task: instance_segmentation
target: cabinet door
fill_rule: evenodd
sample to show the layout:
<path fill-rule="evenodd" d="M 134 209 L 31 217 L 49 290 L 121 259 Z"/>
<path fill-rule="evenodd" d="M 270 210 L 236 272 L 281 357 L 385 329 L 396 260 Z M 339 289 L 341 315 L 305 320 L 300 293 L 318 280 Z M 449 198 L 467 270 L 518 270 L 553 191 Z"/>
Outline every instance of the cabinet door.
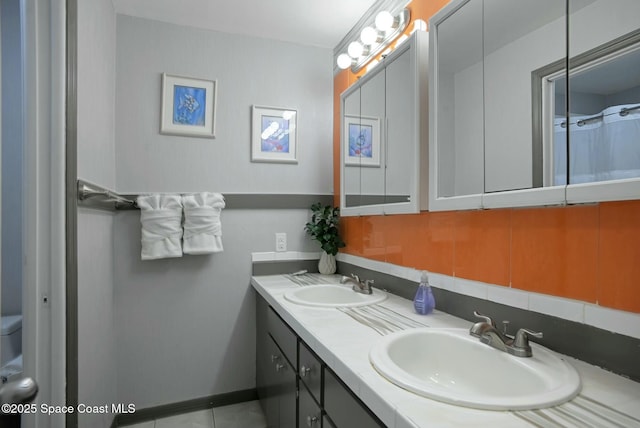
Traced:
<path fill-rule="evenodd" d="M 291 332 L 272 311 L 264 299 L 258 295 L 256 305 L 256 386 L 261 405 L 267 421 L 268 428 L 296 428 L 297 388 L 296 372 L 294 366 L 291 365 L 278 345 L 269 334 L 268 329 L 270 317 L 271 325 L 280 325 L 275 329 L 282 333 L 281 328 L 285 328 L 287 344 L 292 339 L 287 335 Z M 290 343 L 284 347 L 289 348 Z M 294 335 L 294 344 L 296 339 Z"/>
<path fill-rule="evenodd" d="M 335 424 L 336 428 L 349 428 L 353 427 L 364 428 L 376 428 L 386 426 L 381 422 L 379 422 L 351 391 L 337 378 L 335 374 L 325 367 L 324 372 L 324 408 L 327 414 Z"/>
<path fill-rule="evenodd" d="M 305 386 L 300 385 L 299 392 L 299 407 L 298 428 L 320 428 L 322 413 L 320 408 Z"/>
<path fill-rule="evenodd" d="M 361 127 L 362 137 L 365 142 L 366 146 L 361 155 L 360 179 L 361 195 L 361 205 L 377 205 L 384 202 L 385 182 L 385 128 L 385 71 L 382 70 L 361 85 Z"/>
<path fill-rule="evenodd" d="M 264 413 L 269 421 L 274 412 L 274 400 L 269 378 L 272 364 L 271 361 L 271 355 L 275 355 L 276 348 L 268 334 L 267 327 L 267 315 L 269 308 L 267 303 L 260 295 L 256 295 L 256 387 L 259 399 Z M 269 427 L 274 426 L 270 422 Z M 275 410 L 277 413 L 277 405 Z"/>
<path fill-rule="evenodd" d="M 386 146 L 385 203 L 395 203 L 406 202 L 410 200 L 415 185 L 416 175 L 414 170 L 408 166 L 414 164 L 417 153 L 416 148 L 418 137 L 418 124 L 416 119 L 418 106 L 414 101 L 418 96 L 414 47 L 410 47 L 386 66 Z"/>
<path fill-rule="evenodd" d="M 269 333 L 272 337 L 285 356 L 292 365 L 294 372 L 297 368 L 297 336 L 290 328 L 275 312 L 271 307 L 268 312 L 267 323 Z"/>
<path fill-rule="evenodd" d="M 267 422 L 268 428 L 278 428 L 280 423 L 280 401 L 279 397 L 280 393 L 279 376 L 276 370 L 277 364 L 281 364 L 284 359 L 278 348 L 271 338 L 267 335 L 266 347 L 261 360 L 261 365 L 258 365 L 257 382 L 257 387 L 260 400 Z"/>
<path fill-rule="evenodd" d="M 278 401 L 279 428 L 296 428 L 297 402 L 297 377 L 293 367 L 282 355 L 274 366 L 276 381 L 276 393 Z"/>
<path fill-rule="evenodd" d="M 320 404 L 321 396 L 321 372 L 322 366 L 318 357 L 309 349 L 305 343 L 301 341 L 299 349 L 299 368 L 298 372 L 302 383 L 304 383 L 315 400 Z"/>
<path fill-rule="evenodd" d="M 341 147 L 342 152 L 341 157 L 343 164 L 341 180 L 342 190 L 344 197 L 344 201 L 343 205 L 346 207 L 361 206 L 361 202 L 360 197 L 361 193 L 360 164 L 350 157 L 354 154 L 354 150 L 356 146 L 361 114 L 361 92 L 359 87 L 342 99 L 342 125 L 341 136 L 342 140 Z"/>

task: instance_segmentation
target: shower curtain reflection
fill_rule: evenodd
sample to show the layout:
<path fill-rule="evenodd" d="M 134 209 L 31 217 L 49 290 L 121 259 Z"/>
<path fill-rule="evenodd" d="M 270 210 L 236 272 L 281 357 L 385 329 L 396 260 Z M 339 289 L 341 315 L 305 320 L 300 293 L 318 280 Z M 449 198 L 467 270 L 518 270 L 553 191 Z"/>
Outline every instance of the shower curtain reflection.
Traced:
<path fill-rule="evenodd" d="M 567 175 L 566 119 L 562 118 L 554 119 L 554 185 L 575 184 L 640 177 L 640 104 L 626 104 L 606 108 L 599 115 L 581 116 L 572 116 L 569 125 L 569 170 Z"/>

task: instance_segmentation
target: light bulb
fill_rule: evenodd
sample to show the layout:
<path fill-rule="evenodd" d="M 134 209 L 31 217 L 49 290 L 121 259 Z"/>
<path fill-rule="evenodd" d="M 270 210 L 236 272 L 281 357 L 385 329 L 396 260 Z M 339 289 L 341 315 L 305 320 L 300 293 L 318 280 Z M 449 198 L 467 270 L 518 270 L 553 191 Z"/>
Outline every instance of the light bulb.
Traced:
<path fill-rule="evenodd" d="M 347 51 L 350 57 L 356 59 L 362 56 L 364 49 L 362 44 L 356 41 L 349 43 Z"/>
<path fill-rule="evenodd" d="M 427 31 L 427 24 L 424 20 L 420 19 L 416 19 L 413 23 L 413 28 L 412 33 L 416 31 Z"/>
<path fill-rule="evenodd" d="M 337 60 L 337 64 L 340 69 L 345 69 L 349 68 L 352 64 L 352 58 L 347 54 L 343 53 L 338 56 Z"/>
<path fill-rule="evenodd" d="M 382 31 L 386 31 L 392 28 L 394 21 L 394 17 L 390 12 L 386 11 L 382 11 L 378 13 L 375 19 L 375 25 L 378 30 Z"/>
<path fill-rule="evenodd" d="M 371 45 L 377 42 L 378 40 L 378 31 L 375 29 L 369 26 L 367 26 L 361 31 L 360 38 L 363 44 L 366 45 Z"/>

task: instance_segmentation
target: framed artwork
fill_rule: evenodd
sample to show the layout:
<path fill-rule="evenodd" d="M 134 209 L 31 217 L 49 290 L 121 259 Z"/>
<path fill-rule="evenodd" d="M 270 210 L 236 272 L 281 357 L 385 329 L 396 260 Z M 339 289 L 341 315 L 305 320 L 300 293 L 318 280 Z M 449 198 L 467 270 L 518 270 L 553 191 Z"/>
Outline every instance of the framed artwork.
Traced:
<path fill-rule="evenodd" d="M 346 136 L 344 148 L 344 155 L 345 165 L 380 167 L 380 130 L 379 119 L 375 118 L 344 115 L 344 135 Z"/>
<path fill-rule="evenodd" d="M 162 78 L 162 93 L 161 124 L 160 133 L 164 134 L 196 137 L 215 138 L 215 117 L 217 81 L 197 79 L 170 75 L 163 73 Z"/>
<path fill-rule="evenodd" d="M 251 162 L 297 163 L 297 111 L 292 109 L 257 106 L 253 105 L 252 110 L 251 149 Z"/>

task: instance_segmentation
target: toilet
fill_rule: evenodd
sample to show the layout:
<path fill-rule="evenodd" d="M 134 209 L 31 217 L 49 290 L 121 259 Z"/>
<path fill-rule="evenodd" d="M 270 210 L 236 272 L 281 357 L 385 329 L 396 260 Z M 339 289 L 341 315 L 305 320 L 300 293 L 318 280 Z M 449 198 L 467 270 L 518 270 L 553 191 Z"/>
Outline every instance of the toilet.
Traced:
<path fill-rule="evenodd" d="M 0 368 L 4 367 L 9 363 L 22 356 L 22 315 L 12 315 L 10 316 L 2 316 L 1 319 Z"/>

